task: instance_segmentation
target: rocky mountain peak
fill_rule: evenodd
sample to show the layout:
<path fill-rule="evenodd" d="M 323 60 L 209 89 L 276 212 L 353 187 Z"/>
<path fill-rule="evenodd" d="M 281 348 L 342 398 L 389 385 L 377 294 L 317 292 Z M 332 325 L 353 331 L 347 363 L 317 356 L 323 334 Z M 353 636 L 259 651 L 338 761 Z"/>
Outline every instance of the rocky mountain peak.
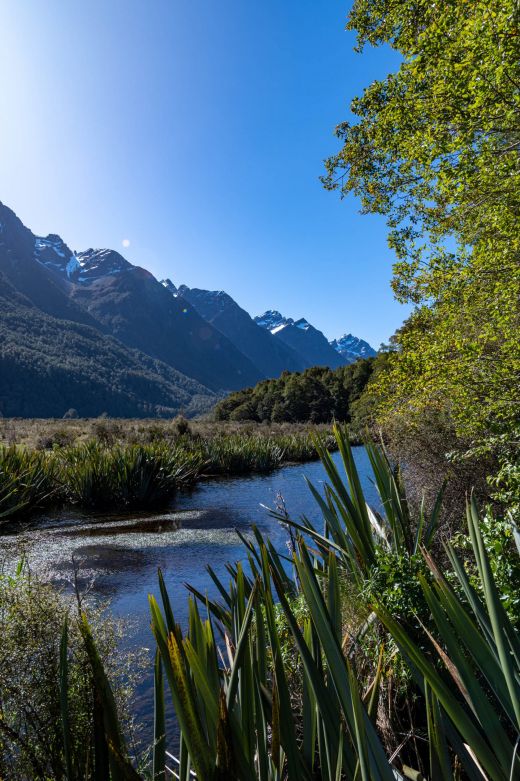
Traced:
<path fill-rule="evenodd" d="M 255 317 L 254 320 L 256 324 L 272 333 L 277 329 L 287 325 L 293 324 L 294 320 L 291 318 L 285 318 L 278 310 L 267 310 L 261 315 Z"/>
<path fill-rule="evenodd" d="M 78 263 L 77 278 L 78 282 L 85 283 L 93 281 L 102 277 L 115 275 L 129 269 L 136 268 L 121 255 L 114 250 L 108 249 L 96 249 L 90 248 L 82 252 L 77 253 L 75 257 Z"/>
<path fill-rule="evenodd" d="M 341 355 L 347 358 L 371 357 L 376 355 L 376 350 L 367 342 L 349 333 L 336 340 L 332 340 L 330 343 L 333 348 Z"/>
<path fill-rule="evenodd" d="M 168 278 L 160 281 L 163 286 L 169 292 L 173 295 L 175 296 L 179 293 L 177 288 L 172 281 Z"/>

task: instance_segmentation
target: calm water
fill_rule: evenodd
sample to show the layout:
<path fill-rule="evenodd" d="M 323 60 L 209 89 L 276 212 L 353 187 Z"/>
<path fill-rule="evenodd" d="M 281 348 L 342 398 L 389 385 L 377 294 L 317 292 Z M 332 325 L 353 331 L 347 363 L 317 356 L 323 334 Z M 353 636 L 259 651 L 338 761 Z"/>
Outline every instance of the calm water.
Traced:
<path fill-rule="evenodd" d="M 286 549 L 287 533 L 261 506 L 275 507 L 279 493 L 283 496 L 289 515 L 297 520 L 303 513 L 322 527 L 317 509 L 304 478 L 308 478 L 318 488 L 326 477 L 320 462 L 287 466 L 269 475 L 211 481 L 201 484 L 191 493 L 178 496 L 170 512 L 152 516 L 124 517 L 113 516 L 95 519 L 74 515 L 45 518 L 44 527 L 0 538 L 0 558 L 13 562 L 24 552 L 34 570 L 66 587 L 71 583 L 74 557 L 81 588 L 88 588 L 91 596 L 109 599 L 112 613 L 129 621 L 126 643 L 131 647 L 153 647 L 153 641 L 149 627 L 148 594 L 158 594 L 157 569 L 162 568 L 177 620 L 184 625 L 187 617 L 187 594 L 184 584 L 189 581 L 202 592 L 214 596 L 216 589 L 205 569 L 209 563 L 217 575 L 227 581 L 225 563 L 244 559 L 244 549 L 234 529 L 247 533 L 253 523 L 269 536 L 279 550 Z M 370 466 L 364 448 L 354 448 L 354 454 L 368 501 L 377 505 L 376 493 L 370 479 Z M 151 681 L 147 678 L 139 689 L 139 710 L 144 716 L 151 706 Z"/>

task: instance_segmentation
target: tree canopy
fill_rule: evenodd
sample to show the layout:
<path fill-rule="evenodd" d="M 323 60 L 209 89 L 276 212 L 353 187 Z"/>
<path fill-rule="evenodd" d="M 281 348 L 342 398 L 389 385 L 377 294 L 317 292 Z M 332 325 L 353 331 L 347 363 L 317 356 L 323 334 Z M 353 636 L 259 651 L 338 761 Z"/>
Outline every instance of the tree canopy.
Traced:
<path fill-rule="evenodd" d="M 342 422 L 350 422 L 352 405 L 359 399 L 371 376 L 376 358 L 359 359 L 353 364 L 333 370 L 326 367 L 314 367 L 301 372 L 283 372 L 279 378 L 260 382 L 253 388 L 248 388 L 231 394 L 216 406 L 215 413 L 217 420 L 250 420 L 260 422 L 301 422 L 324 423 L 334 420 Z"/>
<path fill-rule="evenodd" d="M 393 287 L 398 300 L 415 303 L 416 309 L 395 338 L 396 350 L 377 383 L 380 421 L 392 414 L 419 420 L 425 408 L 446 409 L 459 435 L 477 440 L 494 432 L 510 432 L 518 425 L 520 370 L 520 155 L 520 14 L 515 0 L 447 0 L 440 4 L 417 0 L 355 0 L 347 26 L 356 31 L 359 50 L 368 45 L 389 45 L 403 56 L 399 69 L 382 80 L 373 82 L 351 105 L 354 121 L 341 123 L 336 131 L 343 144 L 339 152 L 328 160 L 324 186 L 360 197 L 363 211 L 387 216 L 389 245 L 395 253 Z"/>

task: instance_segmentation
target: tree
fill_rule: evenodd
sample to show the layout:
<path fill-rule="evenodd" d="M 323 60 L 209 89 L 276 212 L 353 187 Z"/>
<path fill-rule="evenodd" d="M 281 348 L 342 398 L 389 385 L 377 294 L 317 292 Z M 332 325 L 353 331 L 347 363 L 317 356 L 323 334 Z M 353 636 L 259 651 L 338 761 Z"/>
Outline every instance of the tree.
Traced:
<path fill-rule="evenodd" d="M 378 393 L 380 420 L 399 414 L 412 422 L 421 418 L 425 409 L 446 409 L 458 435 L 473 442 L 483 441 L 492 433 L 514 431 L 519 415 L 520 357 L 520 70 L 519 5 L 513 0 L 447 0 L 440 5 L 422 0 L 355 0 L 347 25 L 358 33 L 358 46 L 388 44 L 403 56 L 399 70 L 372 84 L 351 105 L 356 121 L 342 123 L 336 131 L 344 146 L 328 160 L 324 186 L 360 196 L 363 211 L 387 216 L 390 246 L 397 255 L 392 285 L 398 300 L 416 303 L 416 310 L 396 336 L 389 367 L 372 387 Z"/>

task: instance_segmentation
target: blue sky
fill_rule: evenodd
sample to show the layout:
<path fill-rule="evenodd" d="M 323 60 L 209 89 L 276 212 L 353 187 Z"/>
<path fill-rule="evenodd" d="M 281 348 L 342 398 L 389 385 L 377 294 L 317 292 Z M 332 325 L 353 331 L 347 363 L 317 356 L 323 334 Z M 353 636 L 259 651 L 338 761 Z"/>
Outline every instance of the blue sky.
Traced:
<path fill-rule="evenodd" d="M 393 300 L 390 285 L 392 255 L 387 246 L 383 219 L 359 214 L 359 202 L 324 191 L 319 181 L 324 158 L 339 148 L 332 129 L 348 115 L 348 102 L 368 84 L 396 67 L 396 56 L 387 49 L 353 53 L 354 36 L 343 29 L 349 4 L 335 0 L 146 0 L 45 0 L 4 0 L 0 6 L 0 92 L 3 112 L 0 127 L 0 196 L 35 233 L 59 232 L 72 249 L 110 246 L 157 275 L 194 287 L 226 290 L 253 315 L 272 307 L 291 317 L 305 316 L 331 339 L 349 330 L 379 346 L 400 324 L 408 311 Z"/>

